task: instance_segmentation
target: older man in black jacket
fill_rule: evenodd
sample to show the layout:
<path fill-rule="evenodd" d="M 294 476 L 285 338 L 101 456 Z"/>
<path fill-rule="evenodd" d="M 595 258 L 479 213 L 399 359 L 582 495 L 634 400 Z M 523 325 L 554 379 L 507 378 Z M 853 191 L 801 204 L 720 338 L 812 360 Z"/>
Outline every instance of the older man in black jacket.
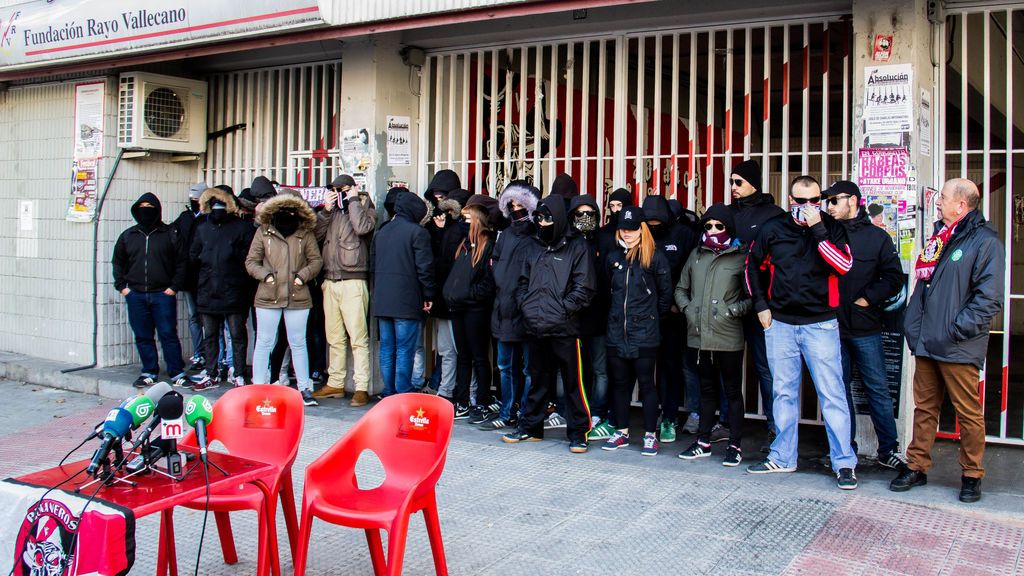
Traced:
<path fill-rule="evenodd" d="M 868 402 L 869 412 L 878 440 L 877 455 L 879 464 L 894 469 L 902 467 L 903 463 L 898 451 L 898 439 L 892 397 L 888 387 L 882 341 L 882 306 L 887 299 L 899 293 L 904 278 L 896 246 L 887 232 L 873 224 L 860 206 L 861 194 L 859 187 L 851 181 L 838 181 L 823 193 L 829 214 L 845 227 L 854 259 L 852 268 L 839 279 L 840 305 L 838 312 L 842 353 L 843 376 L 850 413 L 851 439 L 856 438 L 856 417 L 852 391 L 852 367 L 855 363 L 859 370 Z"/>
<path fill-rule="evenodd" d="M 419 389 L 412 381 L 413 362 L 421 331 L 425 312 L 430 312 L 435 290 L 433 267 L 434 263 L 429 232 L 422 226 L 428 218 L 427 204 L 421 197 L 403 188 L 396 188 L 394 208 L 396 216 L 379 230 L 373 239 L 373 291 L 371 300 L 374 316 L 378 319 L 380 334 L 380 365 L 384 387 L 381 396 L 415 391 Z"/>
<path fill-rule="evenodd" d="M 978 393 L 979 370 L 983 367 L 988 346 L 991 319 L 1002 309 L 1005 284 L 1004 247 L 979 210 L 980 194 L 976 185 L 967 179 L 952 179 L 945 183 L 940 193 L 939 206 L 941 221 L 935 223 L 935 233 L 920 255 L 915 267 L 916 286 L 907 309 L 904 325 L 908 347 L 916 359 L 913 388 L 915 406 L 913 436 L 907 450 L 908 465 L 889 485 L 892 491 L 904 491 L 925 484 L 932 464 L 931 455 L 943 397 L 948 394 L 957 414 L 961 439 L 959 462 L 963 471 L 959 499 L 963 502 L 975 502 L 981 498 L 980 482 L 985 473 L 982 464 L 985 445 L 985 426 L 983 410 Z"/>
<path fill-rule="evenodd" d="M 516 297 L 529 333 L 533 337 L 528 346 L 530 361 L 531 386 L 517 431 L 505 435 L 502 440 L 508 443 L 542 440 L 544 431 L 544 417 L 549 393 L 556 386 L 556 373 L 572 374 L 576 377 L 565 383 L 566 430 L 572 453 L 585 453 L 588 446 L 586 437 L 591 423 L 584 391 L 580 342 L 579 338 L 582 330 L 580 312 L 593 300 L 596 284 L 590 249 L 581 237 L 567 234 L 569 226 L 565 203 L 560 195 L 553 194 L 543 199 L 533 217 L 538 230 L 519 277 Z"/>

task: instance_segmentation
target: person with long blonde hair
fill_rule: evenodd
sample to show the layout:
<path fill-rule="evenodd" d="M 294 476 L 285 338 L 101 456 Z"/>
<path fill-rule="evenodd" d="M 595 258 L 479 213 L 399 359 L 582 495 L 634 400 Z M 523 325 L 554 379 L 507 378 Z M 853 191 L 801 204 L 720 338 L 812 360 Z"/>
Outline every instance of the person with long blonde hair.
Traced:
<path fill-rule="evenodd" d="M 478 424 L 488 415 L 484 413 L 489 405 L 492 375 L 490 359 L 490 328 L 491 310 L 496 290 L 491 265 L 491 255 L 494 246 L 495 226 L 499 213 L 496 199 L 478 194 L 469 198 L 461 212 L 460 225 L 468 228 L 466 235 L 456 251 L 455 260 L 443 288 L 443 295 L 450 311 L 457 353 L 456 380 L 453 399 L 460 413 L 466 413 L 464 408 L 473 403 L 468 416 Z M 473 374 L 477 381 L 476 398 L 470 399 L 470 388 Z"/>
<path fill-rule="evenodd" d="M 670 311 L 672 303 L 672 281 L 669 262 L 663 253 L 658 250 L 642 209 L 630 206 L 622 209 L 618 219 L 616 236 L 618 248 L 607 256 L 605 271 L 610 289 L 610 304 L 606 340 L 608 369 L 613 391 L 614 418 L 619 427 L 601 448 L 612 451 L 629 445 L 629 407 L 635 382 L 639 385 L 643 414 L 644 434 L 641 455 L 654 456 L 658 451 L 657 429 L 659 410 L 659 400 L 655 377 L 655 369 L 661 337 L 659 319 Z"/>

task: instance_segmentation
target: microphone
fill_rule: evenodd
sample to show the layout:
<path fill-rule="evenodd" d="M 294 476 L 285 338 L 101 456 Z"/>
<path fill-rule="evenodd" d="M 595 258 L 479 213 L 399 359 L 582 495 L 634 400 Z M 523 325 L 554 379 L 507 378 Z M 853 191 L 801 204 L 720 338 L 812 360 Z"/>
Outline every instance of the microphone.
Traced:
<path fill-rule="evenodd" d="M 138 396 L 130 400 L 124 408 L 131 414 L 133 420 L 131 429 L 138 429 L 155 411 L 156 406 L 152 400 L 146 396 Z"/>
<path fill-rule="evenodd" d="M 82 443 L 83 445 L 88 442 L 95 438 L 101 437 L 103 433 L 104 422 L 101 422 L 94 426 L 93 430 L 90 434 Z M 135 398 L 133 397 L 131 398 L 127 398 L 121 401 L 117 407 L 120 408 L 124 408 Z"/>
<path fill-rule="evenodd" d="M 210 401 L 204 397 L 198 394 L 192 396 L 185 407 L 185 418 L 189 425 L 195 428 L 197 440 L 200 450 L 200 458 L 204 464 L 207 462 L 207 445 L 206 428 L 212 420 L 212 405 Z"/>
<path fill-rule="evenodd" d="M 167 472 L 172 476 L 178 476 L 181 472 L 181 457 L 176 448 L 176 441 L 184 436 L 184 423 L 182 419 L 184 408 L 182 395 L 176 392 L 172 392 L 163 396 L 157 405 L 157 413 L 160 419 L 160 441 L 150 443 L 159 448 L 166 459 Z"/>
<path fill-rule="evenodd" d="M 155 406 L 162 397 L 171 392 L 173 392 L 173 388 L 166 382 L 159 382 L 148 388 L 144 395 L 152 401 Z"/>
<path fill-rule="evenodd" d="M 95 477 L 101 463 L 105 462 L 116 442 L 118 442 L 128 433 L 133 421 L 132 414 L 122 408 L 115 408 L 109 412 L 103 426 L 103 441 L 100 447 L 95 451 L 92 459 L 87 469 L 88 474 Z"/>
<path fill-rule="evenodd" d="M 128 451 L 129 455 L 135 451 L 138 447 L 148 440 L 157 426 L 161 424 L 161 405 L 164 405 L 164 413 L 173 414 L 172 405 L 176 403 L 180 407 L 182 403 L 181 395 L 165 383 L 159 383 L 150 388 L 150 389 L 144 397 L 152 400 L 149 396 L 149 392 L 158 392 L 157 388 L 163 385 L 168 391 L 160 397 L 156 403 L 156 408 L 155 413 L 147 426 L 138 436 Z M 179 407 L 179 417 L 181 412 Z M 177 398 L 176 402 L 173 397 Z M 123 461 L 120 465 L 124 465 Z"/>

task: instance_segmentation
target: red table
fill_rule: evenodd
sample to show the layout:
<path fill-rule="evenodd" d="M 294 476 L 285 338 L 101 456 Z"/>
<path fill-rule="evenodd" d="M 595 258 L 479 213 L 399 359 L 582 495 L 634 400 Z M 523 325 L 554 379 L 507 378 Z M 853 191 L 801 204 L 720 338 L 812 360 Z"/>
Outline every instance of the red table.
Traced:
<path fill-rule="evenodd" d="M 205 477 L 200 465 L 183 480 L 176 481 L 159 474 L 151 473 L 134 476 L 129 480 L 136 481 L 136 486 L 118 483 L 101 488 L 95 498 L 132 510 L 136 518 L 161 512 L 161 523 L 157 576 L 177 576 L 177 570 L 173 528 L 173 507 L 199 499 L 205 499 L 206 487 Z M 210 451 L 209 461 L 216 464 L 230 475 L 226 476 L 210 465 L 210 493 L 241 483 L 249 483 L 257 487 L 264 495 L 265 512 L 269 511 L 269 505 L 273 498 L 268 487 L 261 479 L 278 473 L 274 465 L 225 454 Z M 17 478 L 20 482 L 42 486 L 54 486 L 88 466 L 89 460 L 77 462 L 24 475 Z M 269 554 L 258 558 L 257 574 L 261 576 L 267 573 L 269 564 Z M 83 476 L 61 487 L 70 491 L 93 480 Z M 82 495 L 89 496 L 97 489 L 95 485 L 82 489 Z M 198 461 L 198 457 L 188 463 L 188 467 Z M 260 526 L 260 533 L 262 538 L 265 527 Z"/>

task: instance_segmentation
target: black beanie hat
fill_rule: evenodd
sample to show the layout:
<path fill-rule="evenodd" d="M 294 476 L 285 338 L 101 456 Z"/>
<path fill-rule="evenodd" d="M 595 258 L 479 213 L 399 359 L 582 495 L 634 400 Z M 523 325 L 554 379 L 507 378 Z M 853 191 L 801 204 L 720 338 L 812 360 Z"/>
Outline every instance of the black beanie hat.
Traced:
<path fill-rule="evenodd" d="M 755 160 L 747 160 L 736 165 L 732 170 L 732 174 L 738 175 L 754 187 L 757 192 L 762 192 L 762 173 L 761 168 Z"/>
<path fill-rule="evenodd" d="M 735 221 L 733 211 L 724 204 L 720 203 L 716 203 L 709 207 L 701 218 L 700 222 L 702 227 L 708 220 L 719 220 L 725 227 L 731 238 L 735 236 Z"/>
<path fill-rule="evenodd" d="M 623 207 L 633 206 L 633 196 L 631 192 L 624 188 L 618 188 L 609 195 L 608 202 L 614 201 L 618 201 L 622 203 Z"/>
<path fill-rule="evenodd" d="M 631 206 L 626 206 L 620 212 L 617 222 L 616 229 L 621 230 L 636 230 L 640 229 L 640 224 L 646 220 L 645 213 L 641 207 Z"/>

